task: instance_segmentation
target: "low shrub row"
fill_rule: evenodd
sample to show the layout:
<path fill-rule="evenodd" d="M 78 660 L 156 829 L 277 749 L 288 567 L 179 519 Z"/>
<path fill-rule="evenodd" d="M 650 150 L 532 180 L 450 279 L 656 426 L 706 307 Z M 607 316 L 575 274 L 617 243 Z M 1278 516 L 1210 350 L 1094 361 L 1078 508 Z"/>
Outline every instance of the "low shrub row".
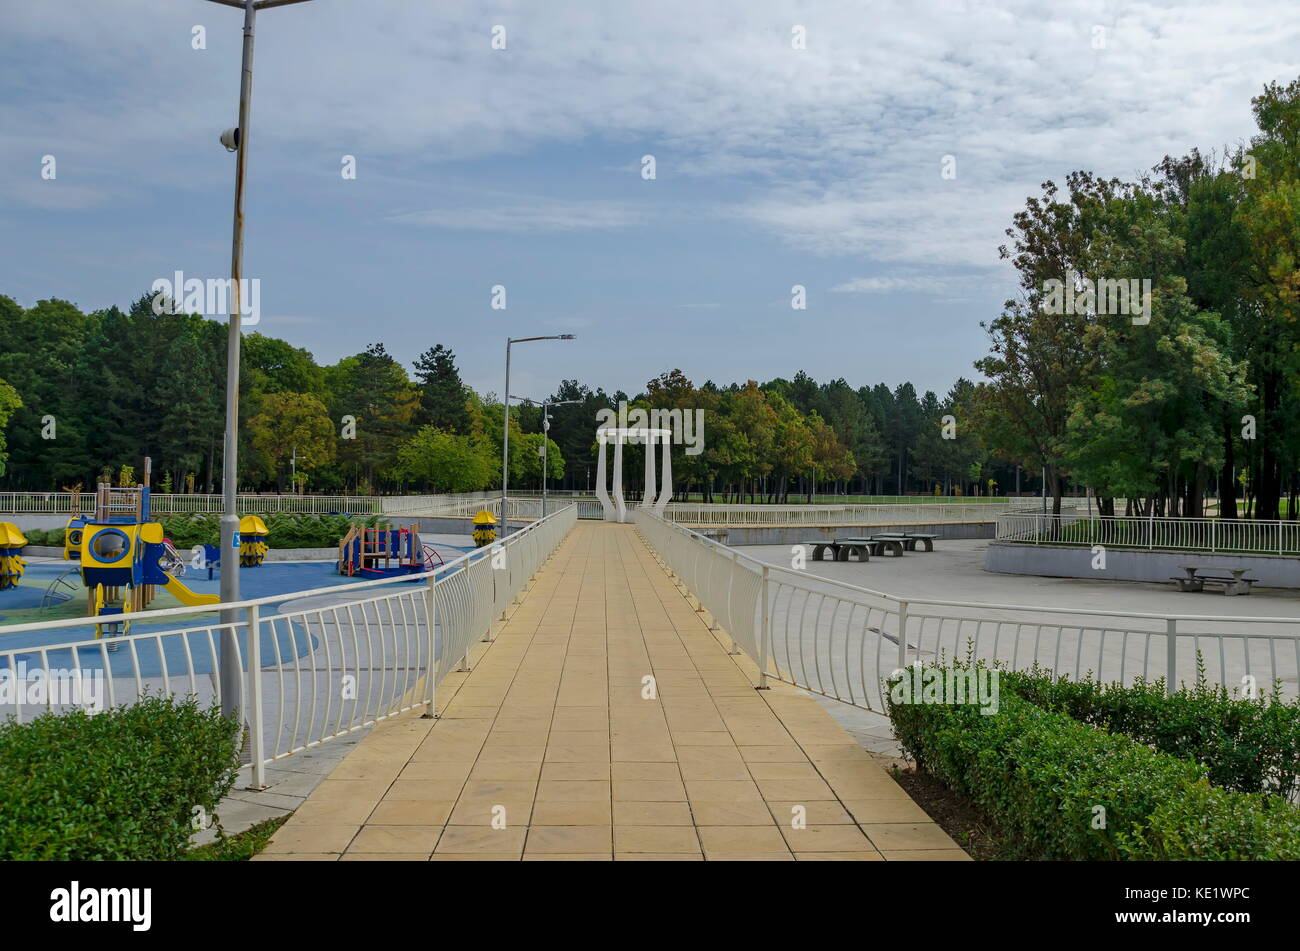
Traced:
<path fill-rule="evenodd" d="M 11 718 L 0 725 L 0 860 L 168 860 L 185 854 L 196 827 L 195 818 L 209 816 L 234 783 L 238 767 L 239 726 L 215 709 L 202 708 L 193 700 L 149 696 L 137 704 L 93 713 L 45 714 L 22 725 Z"/>
<path fill-rule="evenodd" d="M 277 513 L 263 517 L 269 530 L 268 543 L 271 549 L 306 548 L 326 548 L 335 546 L 351 526 L 388 527 L 390 522 L 378 516 L 317 515 Z M 199 544 L 218 544 L 220 535 L 219 515 L 211 513 L 166 516 L 160 519 L 165 534 L 180 551 L 188 550 Z M 63 547 L 65 530 L 60 528 L 51 530 L 29 530 L 24 533 L 29 545 Z"/>
<path fill-rule="evenodd" d="M 1266 792 L 1290 798 L 1300 782 L 1300 699 L 1285 701 L 1275 694 L 1251 699 L 1233 696 L 1222 686 L 1208 684 L 1202 676 L 1195 685 L 1166 696 L 1164 681 L 1138 682 L 1131 686 L 1055 678 L 1049 670 L 1035 668 L 1027 672 L 1001 672 L 1001 686 L 1038 705 L 1151 746 L 1176 757 L 1194 759 L 1205 767 L 1211 784 L 1243 792 Z"/>
<path fill-rule="evenodd" d="M 887 709 L 903 751 L 925 769 L 980 808 L 1000 829 L 1008 858 L 1091 860 L 1233 860 L 1300 859 L 1300 812 L 1278 796 L 1221 789 L 1210 784 L 1206 769 L 1195 761 L 1164 753 L 1118 733 L 1110 733 L 1062 713 L 1042 708 L 1002 685 L 997 713 L 983 713 L 978 705 L 897 701 L 888 695 Z"/>

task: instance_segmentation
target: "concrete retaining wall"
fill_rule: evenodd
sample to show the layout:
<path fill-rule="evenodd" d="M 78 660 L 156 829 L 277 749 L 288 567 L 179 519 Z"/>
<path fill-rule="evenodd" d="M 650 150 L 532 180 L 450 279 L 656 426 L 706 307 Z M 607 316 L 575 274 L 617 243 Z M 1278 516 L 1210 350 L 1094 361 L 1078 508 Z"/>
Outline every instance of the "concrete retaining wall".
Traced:
<path fill-rule="evenodd" d="M 686 526 L 695 531 L 729 545 L 791 545 L 817 541 L 832 541 L 836 539 L 886 532 L 913 532 L 935 534 L 941 539 L 990 539 L 994 537 L 996 526 L 994 522 L 943 522 L 939 523 L 900 525 L 841 525 L 825 527 L 809 526 Z"/>
<path fill-rule="evenodd" d="M 7 521 L 16 525 L 21 531 L 36 530 L 46 530 L 61 529 L 66 526 L 70 515 L 9 514 L 0 516 L 0 521 Z"/>
<path fill-rule="evenodd" d="M 1247 577 L 1256 578 L 1261 586 L 1300 588 L 1300 558 L 1274 555 L 1213 553 L 1170 550 L 1151 550 L 1110 548 L 1106 550 L 1106 569 L 1092 569 L 1093 554 L 1090 547 L 1034 545 L 993 541 L 988 547 L 985 559 L 985 571 L 1039 576 L 1171 583 L 1170 579 L 1184 575 L 1179 565 L 1242 567 L 1248 569 Z"/>
<path fill-rule="evenodd" d="M 60 548 L 43 546 L 33 546 L 29 545 L 24 547 L 23 552 L 23 557 L 52 557 L 62 559 L 64 549 Z"/>

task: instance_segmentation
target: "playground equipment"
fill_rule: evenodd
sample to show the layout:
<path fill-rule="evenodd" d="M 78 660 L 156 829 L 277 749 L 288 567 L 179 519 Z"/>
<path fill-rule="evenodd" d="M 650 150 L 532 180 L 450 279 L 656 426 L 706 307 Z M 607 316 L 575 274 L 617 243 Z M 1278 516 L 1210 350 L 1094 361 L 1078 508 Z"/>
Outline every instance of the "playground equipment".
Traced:
<path fill-rule="evenodd" d="M 262 564 L 268 549 L 267 537 L 270 532 L 263 520 L 255 515 L 248 515 L 241 518 L 240 525 L 240 564 L 244 567 L 256 567 Z"/>
<path fill-rule="evenodd" d="M 339 543 L 338 573 L 351 577 L 360 574 L 376 577 L 385 577 L 422 572 L 427 568 L 428 556 L 426 547 L 421 545 L 419 537 L 419 524 L 415 523 L 408 528 L 369 528 L 362 526 L 352 526 Z"/>
<path fill-rule="evenodd" d="M 431 570 L 436 567 L 447 564 L 441 554 L 432 546 L 427 544 L 422 546 L 425 566 L 425 570 Z"/>
<path fill-rule="evenodd" d="M 186 562 L 163 535 L 162 524 L 151 520 L 149 478 L 152 461 L 146 456 L 143 483 L 133 487 L 116 488 L 108 484 L 97 484 L 94 512 L 89 517 L 74 511 L 65 535 L 64 555 L 66 560 L 78 559 L 83 584 L 88 590 L 88 616 L 105 618 L 146 610 L 160 585 L 184 604 L 193 606 L 219 603 L 218 596 L 195 593 L 178 580 Z M 129 622 L 108 621 L 96 624 L 96 637 L 128 633 Z"/>
<path fill-rule="evenodd" d="M 472 537 L 477 547 L 482 547 L 495 541 L 497 536 L 495 527 L 496 519 L 489 510 L 482 509 L 472 518 L 473 526 Z"/>
<path fill-rule="evenodd" d="M 73 582 L 73 575 L 80 581 L 80 570 L 78 566 L 68 569 L 53 579 L 47 587 L 42 598 L 41 609 L 44 610 L 72 599 L 78 589 L 78 585 Z"/>
<path fill-rule="evenodd" d="M 13 522 L 0 522 L 0 590 L 15 587 L 25 571 L 26 563 L 21 556 L 23 547 L 27 544 L 26 538 Z"/>

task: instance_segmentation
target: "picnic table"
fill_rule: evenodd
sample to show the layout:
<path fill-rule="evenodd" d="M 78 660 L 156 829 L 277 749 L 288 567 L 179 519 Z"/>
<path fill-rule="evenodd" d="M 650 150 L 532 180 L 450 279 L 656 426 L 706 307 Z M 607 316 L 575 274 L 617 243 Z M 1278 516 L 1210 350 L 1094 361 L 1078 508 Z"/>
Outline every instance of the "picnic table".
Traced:
<path fill-rule="evenodd" d="M 870 546 L 861 540 L 847 539 L 843 540 L 806 542 L 803 545 L 812 549 L 812 556 L 814 561 L 822 561 L 827 550 L 831 552 L 832 560 L 839 561 L 848 561 L 852 555 L 859 561 L 869 561 L 870 553 Z"/>
<path fill-rule="evenodd" d="M 822 561 L 828 549 L 834 561 L 847 561 L 854 559 L 864 562 L 869 561 L 871 555 L 879 556 L 886 553 L 899 558 L 906 551 L 916 551 L 918 543 L 923 545 L 925 551 L 933 551 L 933 541 L 940 536 L 934 534 L 903 532 L 883 532 L 867 536 L 836 539 L 832 541 L 818 541 L 801 543 L 812 549 L 813 561 Z"/>
<path fill-rule="evenodd" d="M 1251 587 L 1258 579 L 1244 577 L 1249 569 L 1231 566 L 1180 565 L 1178 567 L 1185 572 L 1185 577 L 1171 577 L 1177 584 L 1179 591 L 1186 592 L 1196 592 L 1203 591 L 1206 584 L 1220 584 L 1224 586 L 1223 593 L 1227 596 L 1246 595 L 1250 593 Z M 1231 576 L 1206 574 L 1202 572 L 1223 572 Z"/>
<path fill-rule="evenodd" d="M 900 555 L 905 551 L 917 551 L 917 544 L 924 545 L 924 551 L 933 551 L 933 541 L 940 536 L 934 534 L 905 532 L 883 532 L 860 538 L 840 540 L 871 545 L 873 554 L 879 554 L 886 549 L 896 556 Z"/>
<path fill-rule="evenodd" d="M 933 541 L 940 537 L 936 534 L 918 533 L 907 532 L 903 533 L 906 539 L 904 543 L 905 550 L 910 551 L 916 551 L 918 543 L 924 545 L 924 551 L 929 552 L 933 552 Z"/>
<path fill-rule="evenodd" d="M 882 555 L 887 552 L 894 557 L 900 557 L 904 553 L 907 537 L 905 533 L 878 533 L 868 536 L 836 540 L 841 544 L 848 544 L 864 546 L 869 549 L 871 554 Z"/>

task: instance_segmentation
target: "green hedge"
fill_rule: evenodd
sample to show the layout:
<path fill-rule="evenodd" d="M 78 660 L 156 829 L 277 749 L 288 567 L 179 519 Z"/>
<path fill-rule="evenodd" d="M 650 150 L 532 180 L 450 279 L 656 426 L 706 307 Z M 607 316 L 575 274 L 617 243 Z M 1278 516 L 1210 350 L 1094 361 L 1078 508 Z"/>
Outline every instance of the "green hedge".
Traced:
<path fill-rule="evenodd" d="M 999 826 L 1008 858 L 1092 860 L 1197 859 L 1300 859 L 1300 812 L 1279 797 L 1217 789 L 1209 785 L 1204 767 L 1038 706 L 1002 685 L 998 713 L 985 715 L 974 704 L 899 703 L 887 695 L 886 707 L 903 750 L 922 767 L 983 810 Z M 1099 807 L 1104 810 L 1104 828 L 1096 828 Z"/>
<path fill-rule="evenodd" d="M 200 708 L 194 701 L 149 696 L 137 704 L 93 713 L 46 714 L 22 725 L 10 718 L 0 726 L 0 860 L 160 860 L 177 858 L 187 850 L 193 831 L 196 805 L 209 817 L 233 784 L 238 768 L 239 726 L 215 709 Z"/>
<path fill-rule="evenodd" d="M 269 531 L 268 544 L 271 549 L 302 548 L 326 548 L 336 546 L 351 526 L 389 527 L 389 521 L 377 516 L 314 515 L 277 513 L 263 517 Z M 200 544 L 218 544 L 220 535 L 219 515 L 210 513 L 175 515 L 160 518 L 165 534 L 179 550 L 186 551 Z M 63 547 L 65 528 L 51 530 L 29 530 L 24 533 L 30 545 Z"/>
<path fill-rule="evenodd" d="M 1300 775 L 1300 699 L 1285 702 L 1277 695 L 1252 700 L 1233 696 L 1222 686 L 1211 686 L 1201 677 L 1196 685 L 1166 696 L 1164 681 L 1142 682 L 1129 686 L 1054 678 L 1050 671 L 1037 668 L 1027 672 L 1001 672 L 1001 686 L 1042 707 L 1065 713 L 1075 719 L 1130 738 L 1177 757 L 1193 759 L 1205 766 L 1211 784 L 1243 792 L 1266 792 L 1288 798 L 1295 792 Z"/>

